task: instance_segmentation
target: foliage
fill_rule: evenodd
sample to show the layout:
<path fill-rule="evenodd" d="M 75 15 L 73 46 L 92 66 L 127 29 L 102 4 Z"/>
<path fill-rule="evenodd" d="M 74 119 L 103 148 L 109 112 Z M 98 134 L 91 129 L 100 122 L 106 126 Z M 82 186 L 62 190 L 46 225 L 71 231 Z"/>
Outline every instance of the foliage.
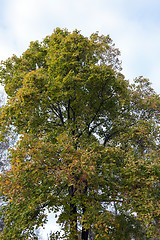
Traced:
<path fill-rule="evenodd" d="M 135 80 L 135 85 L 129 85 L 120 72 L 121 65 L 118 59 L 119 52 L 115 47 L 109 36 L 101 36 L 97 33 L 92 34 L 90 38 L 85 37 L 77 30 L 71 33 L 66 30 L 57 28 L 51 36 L 47 36 L 42 42 L 31 42 L 30 47 L 19 57 L 14 56 L 1 63 L 1 81 L 8 95 L 8 103 L 2 108 L 0 121 L 1 127 L 1 134 L 3 138 L 14 130 L 20 137 L 19 142 L 10 150 L 11 169 L 1 175 L 1 185 L 2 193 L 7 204 L 1 211 L 5 218 L 5 228 L 0 239 L 37 239 L 34 235 L 34 229 L 43 225 L 47 220 L 45 209 L 56 212 L 61 211 L 58 221 L 64 231 L 63 239 L 78 239 L 79 227 L 82 240 L 89 240 L 89 234 L 93 233 L 95 239 L 101 240 L 114 239 L 150 239 L 159 236 L 158 226 L 159 222 L 159 180 L 160 176 L 159 145 L 159 120 L 160 98 L 151 87 L 149 81 L 141 77 Z M 51 239 L 56 238 L 53 233 Z"/>

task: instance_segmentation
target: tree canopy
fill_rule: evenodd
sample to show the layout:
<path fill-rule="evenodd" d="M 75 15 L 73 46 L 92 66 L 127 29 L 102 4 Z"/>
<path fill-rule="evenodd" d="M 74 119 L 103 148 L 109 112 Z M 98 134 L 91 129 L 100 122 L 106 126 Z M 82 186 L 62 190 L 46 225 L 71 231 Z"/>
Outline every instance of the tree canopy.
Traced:
<path fill-rule="evenodd" d="M 53 233 L 51 239 L 67 239 L 78 240 L 79 236 L 81 240 L 96 239 L 100 240 L 121 239 L 157 239 L 160 235 L 159 230 L 160 170 L 159 129 L 160 97 L 151 87 L 149 80 L 142 77 L 137 78 L 134 84 L 129 84 L 121 73 L 121 63 L 119 59 L 120 52 L 115 47 L 110 37 L 94 33 L 89 38 L 84 36 L 77 30 L 70 32 L 65 29 L 56 28 L 51 35 L 46 37 L 42 42 L 31 42 L 29 47 L 20 57 L 14 56 L 1 63 L 0 70 L 1 81 L 8 96 L 7 104 L 1 109 L 0 123 L 1 127 L 1 139 L 14 134 L 19 134 L 19 141 L 10 151 L 9 157 L 11 168 L 1 174 L 1 191 L 6 205 L 0 210 L 5 219 L 5 228 L 1 234 L 0 239 L 36 239 L 34 233 L 36 229 L 47 221 L 46 208 L 49 212 L 60 213 L 57 220 L 61 227 L 60 233 Z"/>

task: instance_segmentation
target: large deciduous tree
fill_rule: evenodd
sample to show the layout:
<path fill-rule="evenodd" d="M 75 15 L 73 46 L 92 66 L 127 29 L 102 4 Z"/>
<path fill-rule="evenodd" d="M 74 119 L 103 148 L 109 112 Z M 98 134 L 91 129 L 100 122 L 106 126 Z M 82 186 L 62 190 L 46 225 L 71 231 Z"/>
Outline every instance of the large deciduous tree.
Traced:
<path fill-rule="evenodd" d="M 136 80 L 134 85 L 129 85 L 120 72 L 121 64 L 118 58 L 119 53 L 109 36 L 101 36 L 97 33 L 93 34 L 89 38 L 85 37 L 77 30 L 71 33 L 67 30 L 57 28 L 51 36 L 47 36 L 42 42 L 31 42 L 30 46 L 20 57 L 14 56 L 1 63 L 0 71 L 1 81 L 5 88 L 8 98 L 7 104 L 1 110 L 1 138 L 10 135 L 13 131 L 19 134 L 19 141 L 10 152 L 11 169 L 1 174 L 1 188 L 6 204 L 2 210 L 2 214 L 5 218 L 5 227 L 0 239 L 36 239 L 33 231 L 47 221 L 46 211 L 60 212 L 58 220 L 62 230 L 60 235 L 52 234 L 52 239 L 60 238 L 76 240 L 80 235 L 82 240 L 87 240 L 92 238 L 101 240 L 114 239 L 148 239 L 159 236 L 159 179 L 160 175 L 159 152 L 159 120 L 160 98 L 150 86 L 150 82 L 142 77 Z"/>

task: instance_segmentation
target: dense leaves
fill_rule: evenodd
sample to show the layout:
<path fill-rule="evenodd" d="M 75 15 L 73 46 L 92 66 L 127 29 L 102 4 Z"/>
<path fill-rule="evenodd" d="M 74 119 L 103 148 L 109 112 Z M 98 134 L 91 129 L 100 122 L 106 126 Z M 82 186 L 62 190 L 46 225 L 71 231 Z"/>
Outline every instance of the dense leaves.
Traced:
<path fill-rule="evenodd" d="M 95 239 L 101 240 L 114 239 L 155 239 L 159 237 L 159 180 L 160 176 L 159 141 L 159 122 L 160 98 L 151 87 L 149 81 L 141 77 L 135 80 L 135 85 L 129 85 L 120 72 L 121 64 L 118 58 L 119 53 L 109 36 L 101 36 L 97 33 L 92 34 L 90 38 L 85 37 L 77 30 L 71 33 L 67 29 L 62 30 L 57 28 L 51 36 L 47 36 L 41 43 L 37 41 L 31 43 L 29 48 L 19 57 L 15 56 L 1 63 L 0 73 L 2 82 L 8 95 L 7 104 L 2 108 L 0 121 L 1 125 L 1 137 L 10 136 L 14 130 L 19 136 L 19 141 L 10 152 L 11 166 L 10 170 L 4 172 L 1 176 L 1 188 L 6 204 L 1 212 L 5 219 L 5 227 L 0 239 L 36 239 L 35 229 L 44 224 L 47 220 L 46 209 L 52 212 L 59 213 L 58 221 L 61 226 L 60 235 L 53 234 L 51 238 L 75 239 L 80 235 L 82 240 Z"/>

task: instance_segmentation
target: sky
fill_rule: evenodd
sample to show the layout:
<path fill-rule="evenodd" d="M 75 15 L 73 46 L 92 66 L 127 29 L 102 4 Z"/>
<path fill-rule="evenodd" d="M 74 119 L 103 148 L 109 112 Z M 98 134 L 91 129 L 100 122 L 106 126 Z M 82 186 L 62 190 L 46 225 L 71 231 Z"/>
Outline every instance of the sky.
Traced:
<path fill-rule="evenodd" d="M 30 41 L 41 40 L 47 35 L 50 35 L 56 27 L 67 28 L 70 32 L 76 29 L 81 30 L 82 35 L 88 36 L 97 31 L 101 34 L 107 35 L 109 34 L 116 46 L 120 50 L 123 70 L 122 71 L 126 79 L 132 82 L 134 78 L 141 76 L 149 79 L 156 92 L 160 94 L 160 9 L 160 0 L 44 0 L 0 0 L 0 61 L 6 59 L 14 54 L 19 56 L 28 48 Z"/>

